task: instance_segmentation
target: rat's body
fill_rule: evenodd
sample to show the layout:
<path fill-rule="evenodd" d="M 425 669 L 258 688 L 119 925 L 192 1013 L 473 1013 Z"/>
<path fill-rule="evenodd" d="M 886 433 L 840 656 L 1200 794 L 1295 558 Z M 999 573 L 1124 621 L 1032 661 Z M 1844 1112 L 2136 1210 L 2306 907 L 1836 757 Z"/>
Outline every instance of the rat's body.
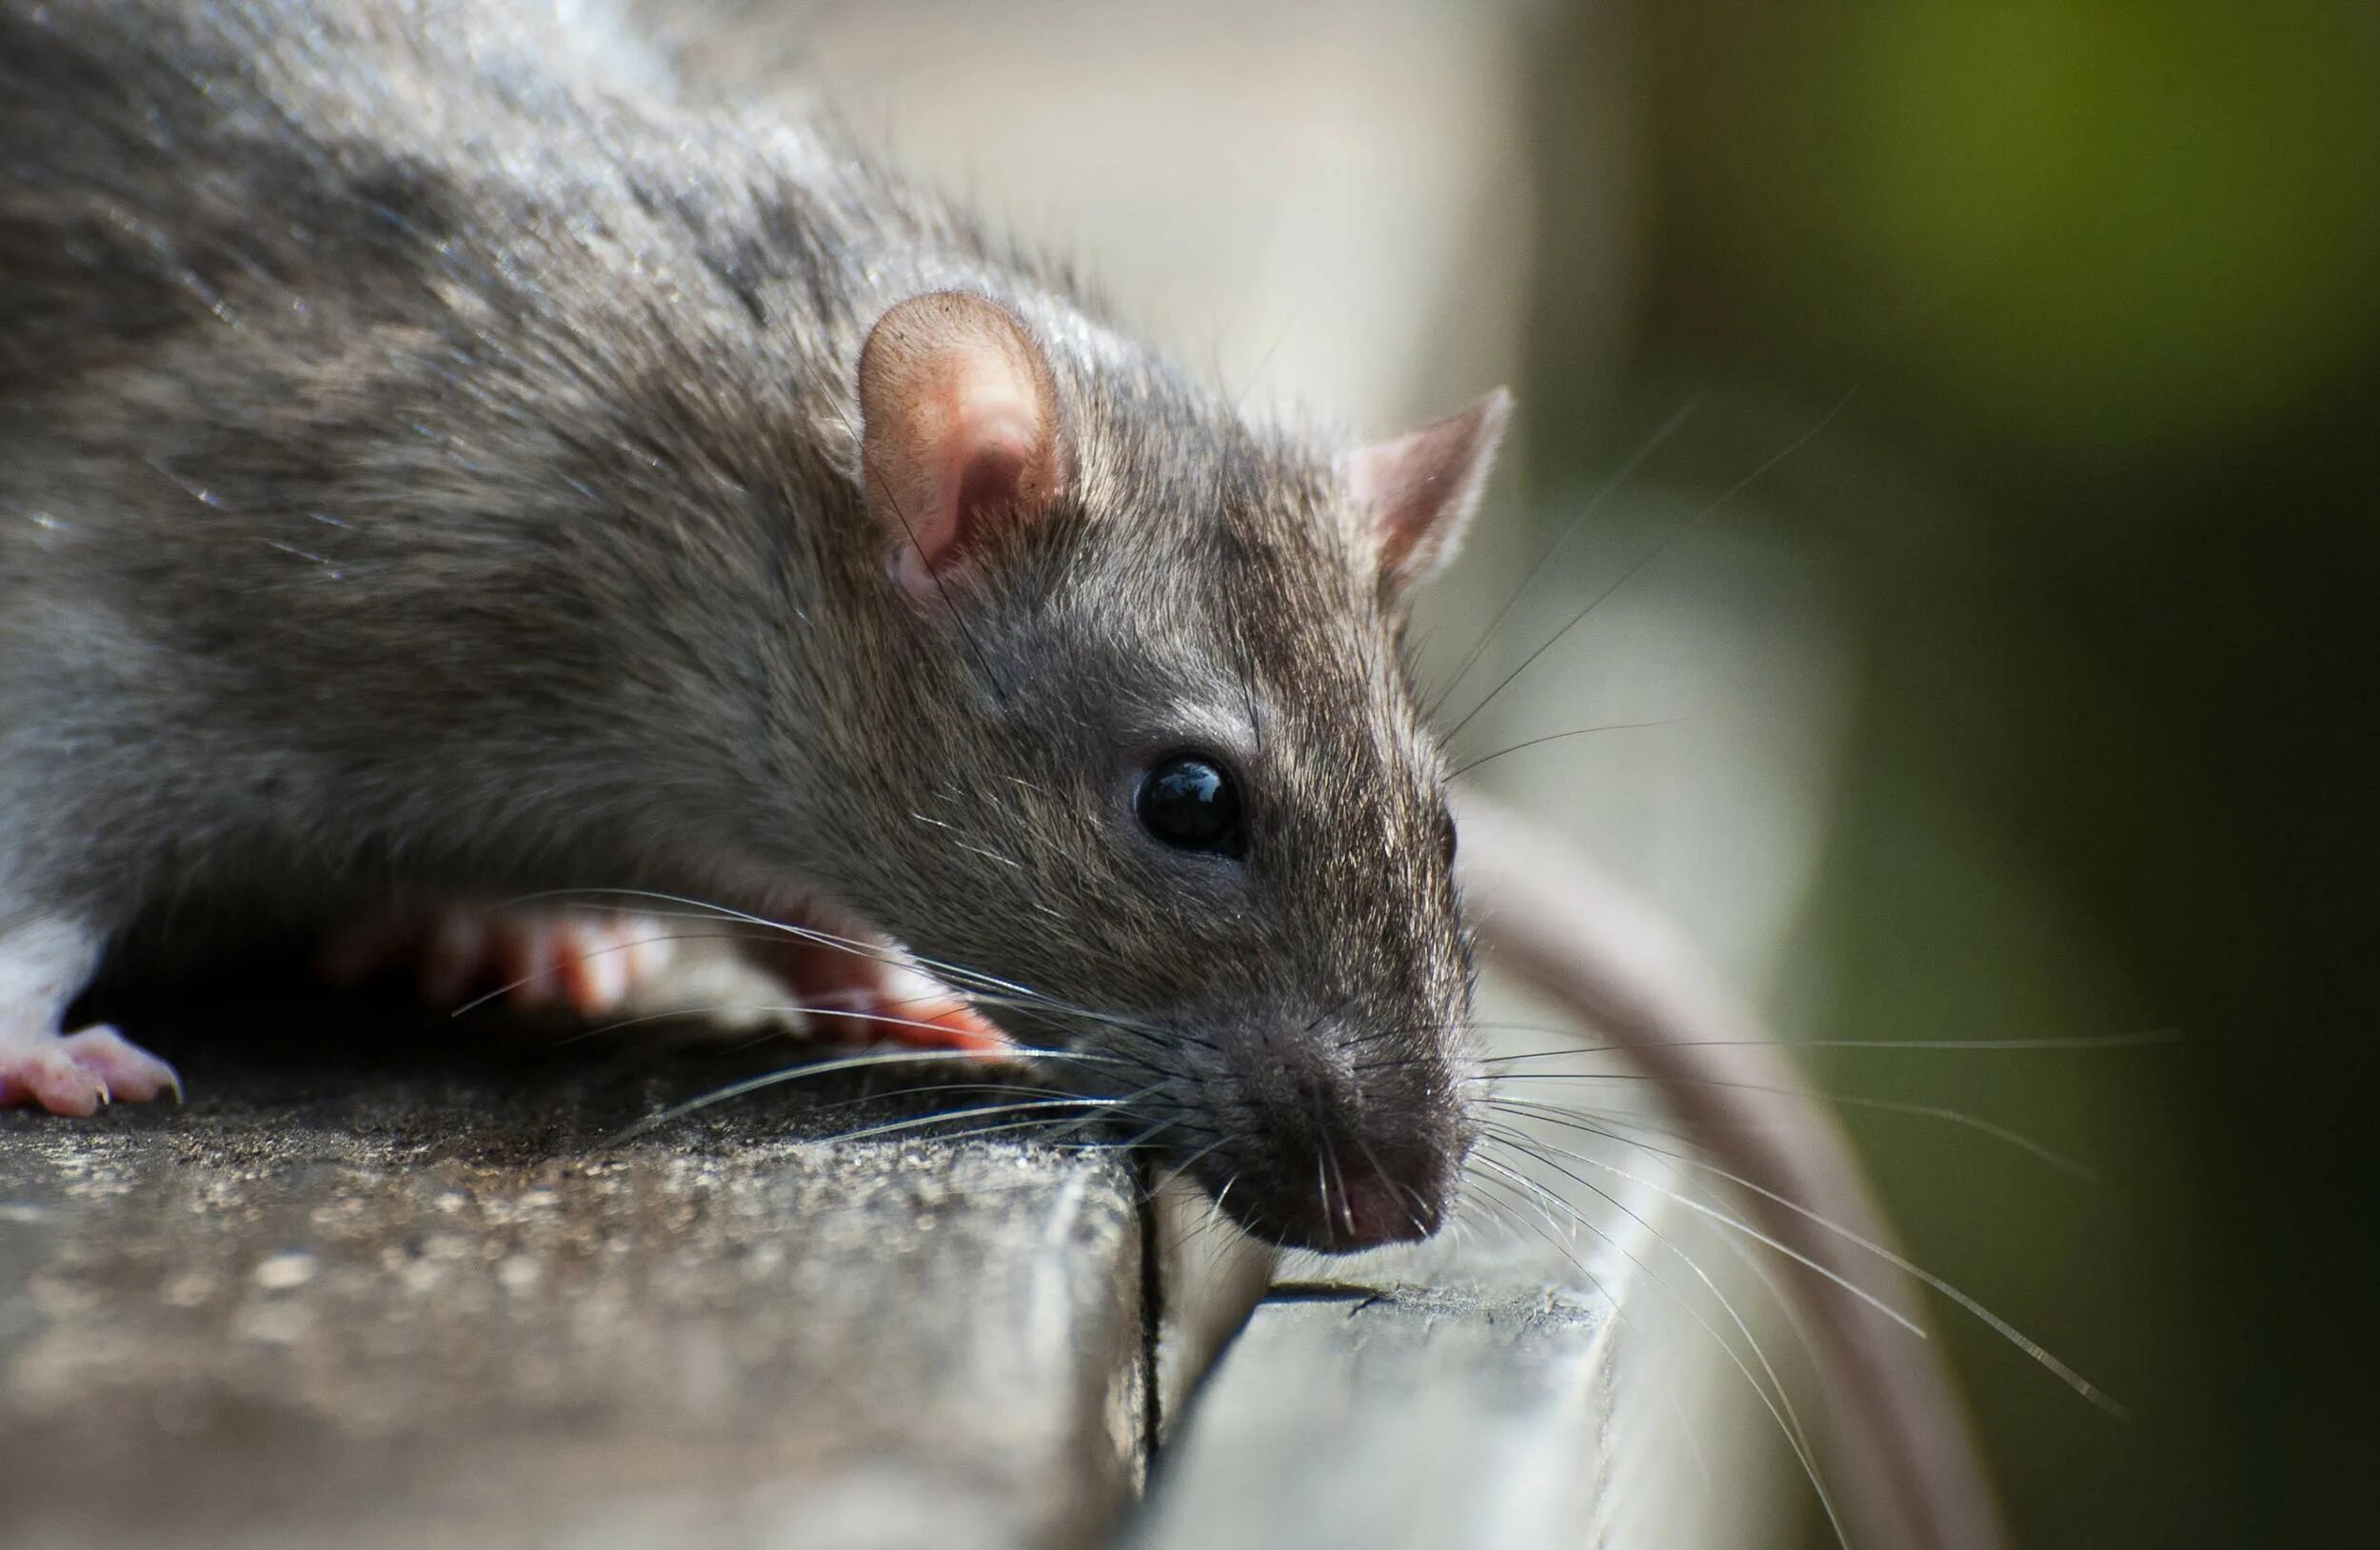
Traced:
<path fill-rule="evenodd" d="M 48 1043 L 103 944 L 144 914 L 181 901 L 255 900 L 327 924 L 405 896 L 498 897 L 545 888 L 654 889 L 781 916 L 819 899 L 923 956 L 1031 988 L 997 1019 L 1014 1037 L 1090 1052 L 1064 1080 L 1173 1129 L 1253 1222 L 1292 1240 L 1339 1245 L 1425 1231 L 1446 1204 L 1466 1139 L 1459 1097 L 1469 966 L 1448 873 L 1438 766 L 1396 662 L 1400 602 L 1476 489 L 1501 403 L 1417 439 L 1353 456 L 1238 417 L 1068 292 L 817 131 L 690 108 L 524 5 L 5 3 L 0 11 L 0 1029 L 18 1096 L 82 1107 L 42 1082 L 68 1056 L 90 1102 L 161 1083 L 109 1036 Z M 1180 749 L 1230 772 L 1246 813 L 1244 856 L 1160 845 L 1135 822 L 1137 783 Z"/>

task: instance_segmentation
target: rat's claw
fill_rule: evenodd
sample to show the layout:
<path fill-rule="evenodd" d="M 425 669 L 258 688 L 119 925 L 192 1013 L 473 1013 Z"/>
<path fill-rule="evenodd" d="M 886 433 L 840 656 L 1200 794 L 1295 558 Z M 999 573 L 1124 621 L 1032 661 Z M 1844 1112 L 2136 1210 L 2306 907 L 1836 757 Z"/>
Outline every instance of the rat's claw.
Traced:
<path fill-rule="evenodd" d="M 113 1026 L 98 1024 L 69 1035 L 59 1042 L 78 1066 L 97 1078 L 109 1098 L 133 1102 L 148 1102 L 169 1090 L 179 1097 L 181 1086 L 177 1072 L 168 1063 L 128 1041 Z"/>
<path fill-rule="evenodd" d="M 88 1117 L 114 1100 L 144 1102 L 169 1090 L 179 1099 L 182 1085 L 171 1066 L 129 1042 L 112 1026 L 96 1025 L 67 1036 L 47 1035 L 0 1043 L 0 1104 L 33 1104 L 58 1115 Z"/>

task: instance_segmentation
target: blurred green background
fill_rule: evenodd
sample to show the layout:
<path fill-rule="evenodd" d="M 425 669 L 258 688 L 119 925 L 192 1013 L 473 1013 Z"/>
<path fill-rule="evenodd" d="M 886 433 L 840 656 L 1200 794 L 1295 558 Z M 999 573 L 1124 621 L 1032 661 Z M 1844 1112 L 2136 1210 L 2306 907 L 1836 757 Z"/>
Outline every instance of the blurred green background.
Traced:
<path fill-rule="evenodd" d="M 2180 1029 L 2179 1045 L 2086 1053 L 1827 1053 L 1820 1075 L 1840 1090 L 1957 1107 L 2019 1128 L 2097 1166 L 2084 1184 L 1967 1132 L 1885 1113 L 1848 1113 L 1916 1260 L 1973 1292 L 2132 1404 L 2130 1422 L 2105 1417 L 1955 1309 L 1940 1308 L 2023 1545 L 2274 1545 L 2356 1537 L 2380 1445 L 2380 1174 L 2373 1145 L 2375 998 L 2380 607 L 2380 8 L 2370 4 L 1926 0 L 1872 5 L 1666 0 L 1629 10 L 1576 5 L 1535 56 L 1540 224 L 1526 405 L 1532 510 L 1570 510 L 1683 402 L 1710 395 L 1646 474 L 1716 495 L 1851 399 L 1827 427 L 1711 523 L 1759 523 L 1846 584 L 1859 682 L 1846 777 L 1803 949 L 1823 987 L 1806 1033 L 1844 1039 L 2061 1038 Z M 1605 189 L 1567 170 L 1609 161 L 1615 122 L 1632 133 L 1641 212 L 1618 370 L 1577 368 L 1612 356 Z M 1578 84 L 1611 79 L 1615 49 L 1639 99 L 1623 119 Z"/>

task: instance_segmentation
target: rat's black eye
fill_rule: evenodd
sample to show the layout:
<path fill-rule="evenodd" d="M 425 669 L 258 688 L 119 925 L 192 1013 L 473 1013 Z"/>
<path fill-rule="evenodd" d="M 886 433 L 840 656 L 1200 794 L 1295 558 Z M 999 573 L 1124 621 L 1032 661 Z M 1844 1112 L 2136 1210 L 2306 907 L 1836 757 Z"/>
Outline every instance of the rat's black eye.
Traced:
<path fill-rule="evenodd" d="M 1451 810 L 1441 807 L 1438 818 L 1439 841 L 1445 864 L 1451 869 L 1455 862 L 1458 850 L 1458 837 L 1457 825 Z"/>
<path fill-rule="evenodd" d="M 1141 779 L 1136 805 L 1140 822 L 1153 837 L 1175 848 L 1238 857 L 1245 851 L 1240 802 L 1232 778 L 1220 765 L 1197 753 L 1174 755 L 1154 765 Z"/>

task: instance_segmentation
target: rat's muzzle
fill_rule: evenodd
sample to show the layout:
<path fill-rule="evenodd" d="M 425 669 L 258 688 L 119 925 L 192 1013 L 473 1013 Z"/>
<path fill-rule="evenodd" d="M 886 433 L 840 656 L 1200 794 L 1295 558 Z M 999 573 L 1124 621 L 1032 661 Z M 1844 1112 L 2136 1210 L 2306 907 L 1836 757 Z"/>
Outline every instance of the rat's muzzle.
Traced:
<path fill-rule="evenodd" d="M 1233 1159 L 1218 1153 L 1200 1168 L 1225 1213 L 1246 1230 L 1289 1247 L 1341 1253 L 1426 1239 L 1437 1231 L 1453 1209 L 1458 1161 L 1412 1147 L 1359 1146 L 1338 1141 L 1318 1141 L 1311 1134 L 1281 1138 Z"/>
<path fill-rule="evenodd" d="M 1332 1051 L 1270 1045 L 1243 1053 L 1233 1101 L 1218 1106 L 1220 1126 L 1229 1139 L 1199 1161 L 1197 1174 L 1226 1214 L 1248 1231 L 1288 1246 L 1338 1253 L 1429 1238 L 1452 1215 L 1471 1138 L 1440 1062 L 1426 1055 L 1385 1067 L 1375 1058 L 1366 1080 Z"/>

